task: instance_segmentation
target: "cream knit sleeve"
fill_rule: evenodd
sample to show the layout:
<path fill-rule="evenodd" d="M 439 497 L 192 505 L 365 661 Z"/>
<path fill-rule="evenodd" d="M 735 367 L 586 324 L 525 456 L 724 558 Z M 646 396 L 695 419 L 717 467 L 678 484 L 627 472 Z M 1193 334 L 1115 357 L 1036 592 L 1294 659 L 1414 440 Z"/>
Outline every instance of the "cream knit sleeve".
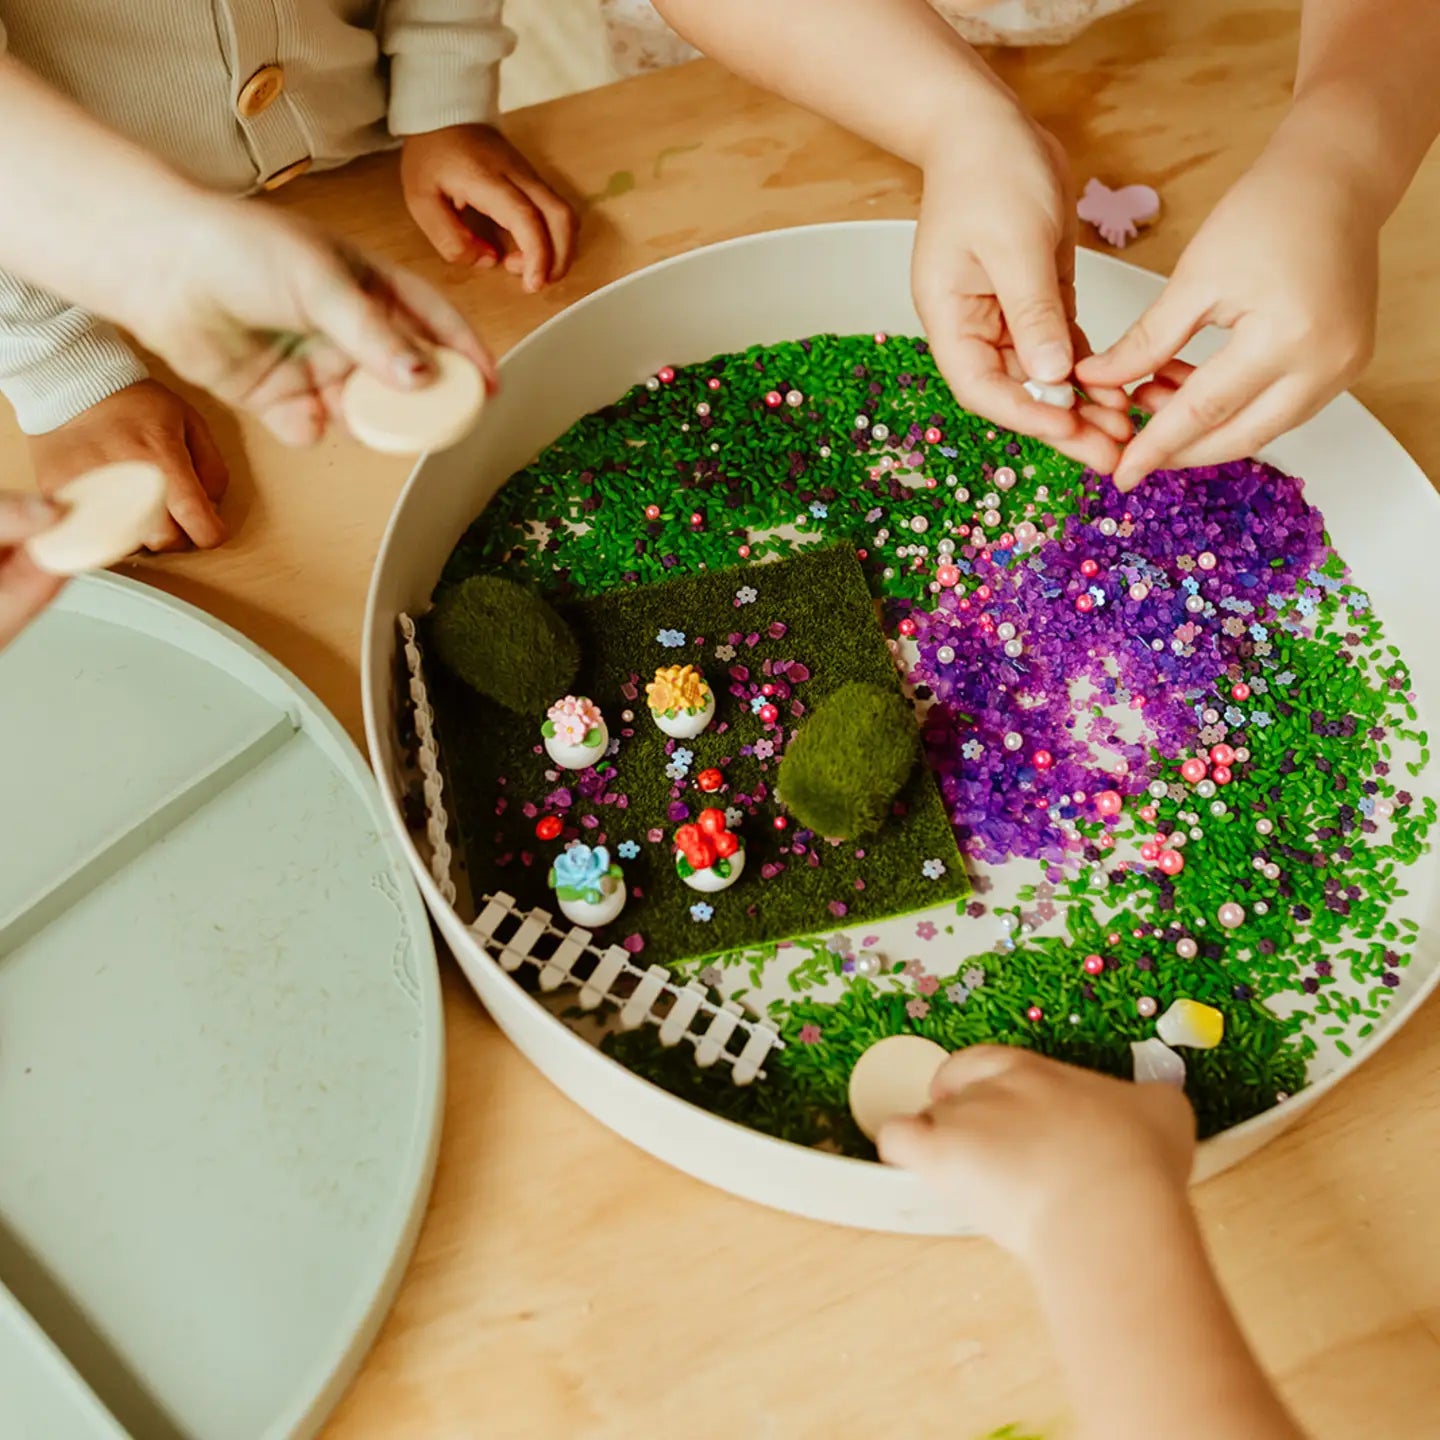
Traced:
<path fill-rule="evenodd" d="M 379 29 L 380 47 L 390 62 L 389 131 L 397 136 L 422 133 L 452 125 L 492 121 L 498 112 L 499 64 L 515 47 L 515 35 L 502 24 L 502 0 L 383 0 Z"/>
<path fill-rule="evenodd" d="M 110 325 L 40 288 L 0 270 L 0 392 L 11 402 L 22 430 L 33 435 L 54 429 L 117 391 L 147 376 L 146 368 Z M 6 32 L 0 21 L 0 55 L 6 50 Z"/>

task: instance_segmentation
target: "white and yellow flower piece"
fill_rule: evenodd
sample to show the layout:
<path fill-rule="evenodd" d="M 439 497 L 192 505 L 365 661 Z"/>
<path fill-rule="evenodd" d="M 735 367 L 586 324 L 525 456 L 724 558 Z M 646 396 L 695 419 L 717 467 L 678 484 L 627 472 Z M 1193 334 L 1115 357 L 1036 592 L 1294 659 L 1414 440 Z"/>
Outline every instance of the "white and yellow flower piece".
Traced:
<path fill-rule="evenodd" d="M 703 733 L 715 715 L 715 701 L 713 693 L 701 672 L 691 664 L 660 667 L 646 687 L 647 700 L 653 718 L 662 732 L 675 739 L 691 739 Z"/>

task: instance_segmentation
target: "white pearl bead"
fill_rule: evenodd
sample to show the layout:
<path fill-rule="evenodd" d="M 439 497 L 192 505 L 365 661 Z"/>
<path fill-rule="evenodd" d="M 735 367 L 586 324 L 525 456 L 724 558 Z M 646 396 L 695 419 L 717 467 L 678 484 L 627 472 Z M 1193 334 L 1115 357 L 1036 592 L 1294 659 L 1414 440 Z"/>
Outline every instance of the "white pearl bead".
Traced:
<path fill-rule="evenodd" d="M 888 427 L 882 423 L 877 423 L 871 427 L 871 434 L 874 439 L 882 442 L 888 439 L 890 435 L 890 431 Z"/>
<path fill-rule="evenodd" d="M 1273 881 L 1279 878 L 1280 870 L 1278 866 L 1272 862 L 1264 866 L 1263 872 L 1266 878 Z"/>
<path fill-rule="evenodd" d="M 830 446 L 821 446 L 818 452 L 821 458 L 829 458 L 832 452 Z"/>
<path fill-rule="evenodd" d="M 1038 501 L 1045 501 L 1049 499 L 1050 494 L 1048 486 L 1043 485 L 1036 488 L 1035 494 Z"/>
<path fill-rule="evenodd" d="M 854 427 L 857 429 L 864 429 L 868 427 L 870 423 L 868 416 L 862 413 L 856 415 L 854 419 Z"/>
<path fill-rule="evenodd" d="M 911 530 L 916 533 L 923 533 L 928 530 L 929 522 L 927 518 L 923 515 L 915 515 L 909 522 Z"/>
<path fill-rule="evenodd" d="M 1187 843 L 1187 837 L 1185 833 L 1177 830 L 1170 835 L 1168 839 L 1169 848 L 1182 849 Z"/>
<path fill-rule="evenodd" d="M 982 517 L 984 524 L 988 527 L 996 527 L 1000 522 L 1001 517 L 998 510 L 990 509 L 985 511 Z"/>
<path fill-rule="evenodd" d="M 1199 782 L 1196 786 L 1196 792 L 1202 799 L 1208 799 L 1216 794 L 1216 785 L 1212 780 L 1206 779 Z"/>
<path fill-rule="evenodd" d="M 957 489 L 955 498 L 962 503 L 970 501 L 971 493 L 967 488 L 963 486 Z"/>
<path fill-rule="evenodd" d="M 706 402 L 701 402 L 695 406 L 696 414 L 702 417 L 708 416 L 711 412 L 711 406 Z"/>
<path fill-rule="evenodd" d="M 1269 818 L 1263 817 L 1256 821 L 1255 828 L 1258 834 L 1267 836 L 1273 832 L 1274 826 L 1272 821 Z"/>
<path fill-rule="evenodd" d="M 1013 659 L 1017 658 L 1023 654 L 1024 647 L 1022 642 L 1018 639 L 1013 639 L 1005 643 L 1004 648 L 1004 652 L 1006 656 Z"/>
<path fill-rule="evenodd" d="M 1193 826 L 1189 831 L 1190 838 L 1197 841 L 1203 838 L 1204 832 L 1202 828 L 1198 826 Z"/>
<path fill-rule="evenodd" d="M 949 555 L 953 554 L 956 547 L 954 541 L 948 538 L 940 540 L 937 546 L 938 553 L 945 555 Z"/>
<path fill-rule="evenodd" d="M 938 648 L 936 652 L 936 661 L 944 666 L 953 663 L 955 656 L 955 652 L 953 648 L 947 645 Z"/>
<path fill-rule="evenodd" d="M 1259 900 L 1254 903 L 1253 908 L 1256 913 L 1262 915 L 1267 914 L 1270 908 L 1268 902 L 1263 900 Z"/>
<path fill-rule="evenodd" d="M 1217 799 L 1211 803 L 1209 808 L 1210 814 L 1218 818 L 1227 813 L 1228 807 L 1224 801 Z"/>
<path fill-rule="evenodd" d="M 1023 737 L 1017 732 L 1012 731 L 1005 734 L 1003 743 L 1006 749 L 1013 752 L 1019 750 L 1023 744 Z"/>
<path fill-rule="evenodd" d="M 1168 788 L 1165 781 L 1157 780 L 1151 781 L 1147 788 L 1149 794 L 1152 798 L 1159 799 L 1166 797 Z"/>
<path fill-rule="evenodd" d="M 1207 725 L 1213 725 L 1219 722 L 1220 716 L 1218 710 L 1212 708 L 1208 708 L 1202 713 L 1202 718 Z"/>
<path fill-rule="evenodd" d="M 1195 595 L 1191 595 L 1186 599 L 1185 608 L 1189 613 L 1196 614 L 1202 612 L 1205 607 L 1205 602 L 1202 597 Z"/>
<path fill-rule="evenodd" d="M 863 977 L 872 978 L 880 973 L 881 964 L 879 956 L 873 952 L 862 950 L 856 958 L 855 963 L 855 973 Z"/>
<path fill-rule="evenodd" d="M 803 402 L 803 393 L 798 390 L 792 390 L 786 393 L 785 399 L 788 406 L 797 407 Z"/>
<path fill-rule="evenodd" d="M 660 382 L 657 377 L 651 376 L 645 381 L 645 385 L 648 390 L 654 391 L 658 390 L 660 386 Z"/>
<path fill-rule="evenodd" d="M 992 492 L 986 494 L 981 501 L 981 505 L 987 509 L 993 509 L 999 505 L 999 496 Z"/>
<path fill-rule="evenodd" d="M 1114 537 L 1118 528 L 1117 522 L 1112 518 L 1106 517 L 1099 522 L 1098 528 L 1101 534 L 1107 537 Z"/>
<path fill-rule="evenodd" d="M 1197 563 L 1200 569 L 1207 571 L 1213 570 L 1216 566 L 1217 560 L 1213 553 L 1207 551 L 1201 553 L 1197 559 Z"/>
<path fill-rule="evenodd" d="M 1182 959 L 1194 959 L 1198 953 L 1198 945 L 1194 940 L 1187 937 L 1179 940 L 1176 944 L 1176 952 Z"/>
<path fill-rule="evenodd" d="M 1235 749 L 1235 758 L 1238 763 L 1245 763 L 1250 760 L 1251 754 L 1247 747 L 1242 746 Z"/>
<path fill-rule="evenodd" d="M 1137 1013 L 1144 1018 L 1154 1017 L 1158 1009 L 1158 1002 L 1151 996 L 1142 996 L 1137 999 L 1136 1004 Z"/>
<path fill-rule="evenodd" d="M 1014 624 L 1010 622 L 1006 621 L 997 626 L 996 631 L 997 637 L 1004 642 L 1015 638 L 1017 632 Z"/>

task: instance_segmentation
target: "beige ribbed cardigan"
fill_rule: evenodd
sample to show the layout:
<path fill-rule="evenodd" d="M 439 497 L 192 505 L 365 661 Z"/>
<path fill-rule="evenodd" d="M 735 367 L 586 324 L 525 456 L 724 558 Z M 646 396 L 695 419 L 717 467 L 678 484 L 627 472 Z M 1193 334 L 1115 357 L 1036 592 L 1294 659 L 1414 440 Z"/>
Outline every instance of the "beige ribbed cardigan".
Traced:
<path fill-rule="evenodd" d="M 515 42 L 501 22 L 502 0 L 0 0 L 0 45 L 97 118 L 143 144 L 198 181 L 230 193 L 246 193 L 300 159 L 325 169 L 397 143 L 397 137 L 494 118 L 500 62 Z M 112 328 L 60 298 L 0 271 L 0 387 L 27 433 L 47 432 L 146 374 L 144 366 Z M 280 98 L 254 120 L 239 117 L 239 90 L 258 69 L 281 65 L 286 80 Z M 23 224 L 23 216 L 4 214 L 4 176 L 0 173 L 0 224 Z"/>

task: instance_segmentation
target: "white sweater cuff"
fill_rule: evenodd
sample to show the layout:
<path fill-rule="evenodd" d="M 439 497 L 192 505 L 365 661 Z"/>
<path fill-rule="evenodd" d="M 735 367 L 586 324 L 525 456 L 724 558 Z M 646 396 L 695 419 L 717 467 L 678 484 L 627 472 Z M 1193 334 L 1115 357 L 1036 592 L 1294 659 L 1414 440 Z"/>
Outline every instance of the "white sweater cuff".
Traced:
<path fill-rule="evenodd" d="M 423 133 L 455 125 L 494 122 L 499 110 L 499 61 L 433 52 L 395 55 L 391 60 L 388 122 L 391 135 L 400 137 Z"/>
<path fill-rule="evenodd" d="M 56 429 L 113 394 L 147 377 L 147 368 L 110 325 L 94 320 L 83 330 L 67 338 L 66 343 L 7 376 L 0 388 L 13 407 L 21 430 L 32 436 Z"/>

